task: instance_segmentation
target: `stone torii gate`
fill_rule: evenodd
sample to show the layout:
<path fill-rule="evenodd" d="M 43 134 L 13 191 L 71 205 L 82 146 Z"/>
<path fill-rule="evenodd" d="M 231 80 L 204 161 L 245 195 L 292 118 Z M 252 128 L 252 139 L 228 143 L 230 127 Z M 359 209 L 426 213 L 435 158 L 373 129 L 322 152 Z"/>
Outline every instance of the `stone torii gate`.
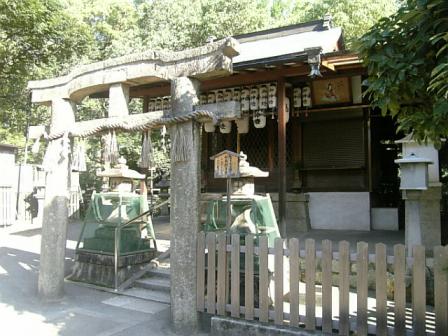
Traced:
<path fill-rule="evenodd" d="M 75 136 L 87 136 L 113 129 L 129 131 L 140 131 L 165 124 L 169 125 L 173 144 L 171 155 L 171 202 L 172 206 L 171 219 L 172 230 L 171 247 L 171 307 L 174 330 L 189 334 L 194 332 L 198 325 L 196 306 L 196 239 L 199 226 L 200 174 L 200 152 L 201 148 L 200 121 L 223 118 L 223 112 L 227 118 L 238 118 L 239 109 L 236 103 L 230 102 L 197 107 L 201 80 L 232 74 L 232 58 L 238 54 L 238 42 L 230 37 L 201 47 L 180 52 L 150 51 L 125 56 L 78 67 L 65 76 L 49 79 L 29 82 L 28 87 L 32 93 L 32 102 L 50 106 L 52 114 L 47 152 L 50 164 L 47 174 L 38 287 L 39 296 L 45 300 L 58 300 L 63 294 L 65 248 L 68 216 L 68 188 L 70 165 L 70 151 L 69 138 Z M 171 81 L 171 115 L 158 112 L 128 115 L 129 90 L 134 86 Z M 76 104 L 80 104 L 86 96 L 105 91 L 109 92 L 108 118 L 83 122 L 75 122 Z"/>

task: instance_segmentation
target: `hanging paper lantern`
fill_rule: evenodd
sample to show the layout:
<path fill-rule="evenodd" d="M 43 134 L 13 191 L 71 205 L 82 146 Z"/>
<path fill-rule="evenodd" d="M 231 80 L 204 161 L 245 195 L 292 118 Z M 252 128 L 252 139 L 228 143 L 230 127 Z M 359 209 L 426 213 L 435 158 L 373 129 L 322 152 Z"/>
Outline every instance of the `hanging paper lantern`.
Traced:
<path fill-rule="evenodd" d="M 155 106 L 156 102 L 155 99 L 150 99 L 148 103 L 148 112 L 152 112 L 155 111 Z"/>
<path fill-rule="evenodd" d="M 164 110 L 169 110 L 171 109 L 170 102 L 169 98 L 168 97 L 164 97 L 163 99 L 163 103 L 162 108 Z"/>
<path fill-rule="evenodd" d="M 204 129 L 207 133 L 211 133 L 215 132 L 215 127 L 216 125 L 212 122 L 207 122 L 205 123 L 204 124 Z"/>
<path fill-rule="evenodd" d="M 224 100 L 225 102 L 232 101 L 233 97 L 233 94 L 232 89 L 226 89 L 224 92 Z"/>
<path fill-rule="evenodd" d="M 259 88 L 259 106 L 260 110 L 266 110 L 268 107 L 268 89 L 266 85 L 261 85 Z"/>
<path fill-rule="evenodd" d="M 216 93 L 216 101 L 217 103 L 222 102 L 224 101 L 224 97 L 223 92 L 222 90 L 218 90 Z"/>
<path fill-rule="evenodd" d="M 161 98 L 157 98 L 156 101 L 155 106 L 155 110 L 158 111 L 162 110 L 163 108 L 163 102 Z"/>
<path fill-rule="evenodd" d="M 253 111 L 257 111 L 259 108 L 259 99 L 258 101 L 259 96 L 259 92 L 257 87 L 252 87 L 250 90 L 250 110 Z"/>
<path fill-rule="evenodd" d="M 216 93 L 214 91 L 210 91 L 212 92 L 209 92 L 207 98 L 207 102 L 208 104 L 212 104 L 216 102 Z"/>
<path fill-rule="evenodd" d="M 232 125 L 231 121 L 229 121 L 225 120 L 227 121 L 223 121 L 219 124 L 220 132 L 224 134 L 227 134 L 231 132 Z"/>
<path fill-rule="evenodd" d="M 239 88 L 234 88 L 233 91 L 233 98 L 231 98 L 235 101 L 240 102 L 241 96 L 241 92 Z"/>
<path fill-rule="evenodd" d="M 311 107 L 312 105 L 311 94 L 311 90 L 309 86 L 304 86 L 302 90 L 302 105 L 305 107 Z"/>
<path fill-rule="evenodd" d="M 300 87 L 297 87 L 293 89 L 293 105 L 296 110 L 302 106 L 302 91 Z"/>
<path fill-rule="evenodd" d="M 255 128 L 264 128 L 266 125 L 266 116 L 262 114 L 259 113 L 255 113 L 253 117 L 253 123 Z"/>
<path fill-rule="evenodd" d="M 172 106 L 171 105 L 171 97 L 168 97 L 168 108 L 170 111 Z"/>
<path fill-rule="evenodd" d="M 207 104 L 207 94 L 201 94 L 199 98 L 200 105 L 204 105 Z"/>
<path fill-rule="evenodd" d="M 275 109 L 277 106 L 277 86 L 275 83 L 271 83 L 270 85 L 269 83 L 268 94 L 268 105 L 269 109 Z"/>
<path fill-rule="evenodd" d="M 234 120 L 237 126 L 237 130 L 239 134 L 244 134 L 248 133 L 249 129 L 249 116 L 245 116 L 245 117 Z"/>
<path fill-rule="evenodd" d="M 250 91 L 248 87 L 244 87 L 241 91 L 241 111 L 246 112 L 250 110 Z"/>

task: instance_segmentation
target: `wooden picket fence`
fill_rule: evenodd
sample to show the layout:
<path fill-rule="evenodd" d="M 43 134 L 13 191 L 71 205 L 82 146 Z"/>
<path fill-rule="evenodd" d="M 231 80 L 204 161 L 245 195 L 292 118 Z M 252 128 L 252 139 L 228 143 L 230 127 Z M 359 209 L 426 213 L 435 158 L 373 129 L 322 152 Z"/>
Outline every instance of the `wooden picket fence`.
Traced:
<path fill-rule="evenodd" d="M 238 235 L 227 236 L 223 233 L 200 233 L 197 242 L 197 310 L 211 314 L 290 326 L 344 335 L 354 332 L 359 335 L 391 333 L 397 335 L 434 333 L 438 335 L 448 335 L 448 247 L 434 247 L 434 257 L 426 258 L 424 246 L 414 246 L 412 258 L 406 256 L 404 245 L 394 245 L 393 256 L 388 255 L 385 244 L 375 244 L 375 254 L 369 254 L 368 244 L 364 242 L 357 243 L 357 253 L 350 253 L 349 242 L 343 241 L 338 243 L 338 252 L 334 252 L 330 240 L 323 240 L 321 250 L 316 250 L 315 240 L 306 239 L 304 250 L 295 237 L 287 241 L 277 238 L 273 247 L 268 247 L 268 239 L 264 236 L 257 238 L 250 234 L 243 239 Z M 433 269 L 434 306 L 427 306 L 427 271 Z M 375 264 L 375 290 L 369 292 L 368 283 L 369 262 Z M 393 300 L 387 301 L 388 266 L 393 269 Z M 356 290 L 350 290 L 350 276 L 351 264 L 356 264 Z M 406 300 L 406 277 L 411 277 L 412 302 Z M 333 285 L 333 261 L 337 261 L 338 285 Z M 321 285 L 316 284 L 316 267 L 319 260 L 321 271 Z M 316 291 L 321 293 L 321 308 L 316 303 Z M 300 282 L 300 265 L 304 266 L 304 281 Z M 316 316 L 316 308 L 322 313 Z M 285 296 L 285 288 L 290 294 Z M 336 305 L 338 312 L 332 311 Z"/>

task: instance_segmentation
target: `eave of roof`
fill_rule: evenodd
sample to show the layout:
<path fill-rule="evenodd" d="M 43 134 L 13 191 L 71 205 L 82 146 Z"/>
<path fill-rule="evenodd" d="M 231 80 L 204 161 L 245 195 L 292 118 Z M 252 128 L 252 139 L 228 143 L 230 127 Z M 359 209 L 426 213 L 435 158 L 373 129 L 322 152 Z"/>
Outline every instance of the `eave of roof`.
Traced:
<path fill-rule="evenodd" d="M 339 51 L 339 47 L 342 37 L 342 30 L 339 28 L 331 28 L 326 30 L 314 31 L 277 36 L 263 35 L 265 37 L 255 40 L 251 40 L 240 42 L 240 54 L 232 59 L 235 67 L 242 63 L 247 64 L 252 62 L 259 63 L 261 60 L 274 59 L 278 57 L 284 57 L 288 55 L 299 54 L 304 54 L 307 48 L 321 48 L 323 54 Z"/>
<path fill-rule="evenodd" d="M 313 31 L 318 31 L 325 30 L 324 24 L 325 20 L 316 20 L 312 21 L 285 26 L 284 26 L 242 34 L 232 36 L 241 43 L 258 40 L 259 39 L 265 39 L 267 35 L 271 38 L 294 34 L 296 34 Z"/>

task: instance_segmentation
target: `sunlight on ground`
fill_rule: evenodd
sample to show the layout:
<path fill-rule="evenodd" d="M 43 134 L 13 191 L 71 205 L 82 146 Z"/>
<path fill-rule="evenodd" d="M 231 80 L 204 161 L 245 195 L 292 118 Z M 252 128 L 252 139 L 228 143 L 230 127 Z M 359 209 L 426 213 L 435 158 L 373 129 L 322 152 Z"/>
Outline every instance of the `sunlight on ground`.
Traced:
<path fill-rule="evenodd" d="M 45 317 L 41 315 L 25 311 L 18 313 L 14 307 L 1 303 L 0 302 L 1 322 L 2 335 L 43 335 L 48 336 L 59 335 L 59 332 L 62 326 L 50 324 L 45 322 Z"/>

